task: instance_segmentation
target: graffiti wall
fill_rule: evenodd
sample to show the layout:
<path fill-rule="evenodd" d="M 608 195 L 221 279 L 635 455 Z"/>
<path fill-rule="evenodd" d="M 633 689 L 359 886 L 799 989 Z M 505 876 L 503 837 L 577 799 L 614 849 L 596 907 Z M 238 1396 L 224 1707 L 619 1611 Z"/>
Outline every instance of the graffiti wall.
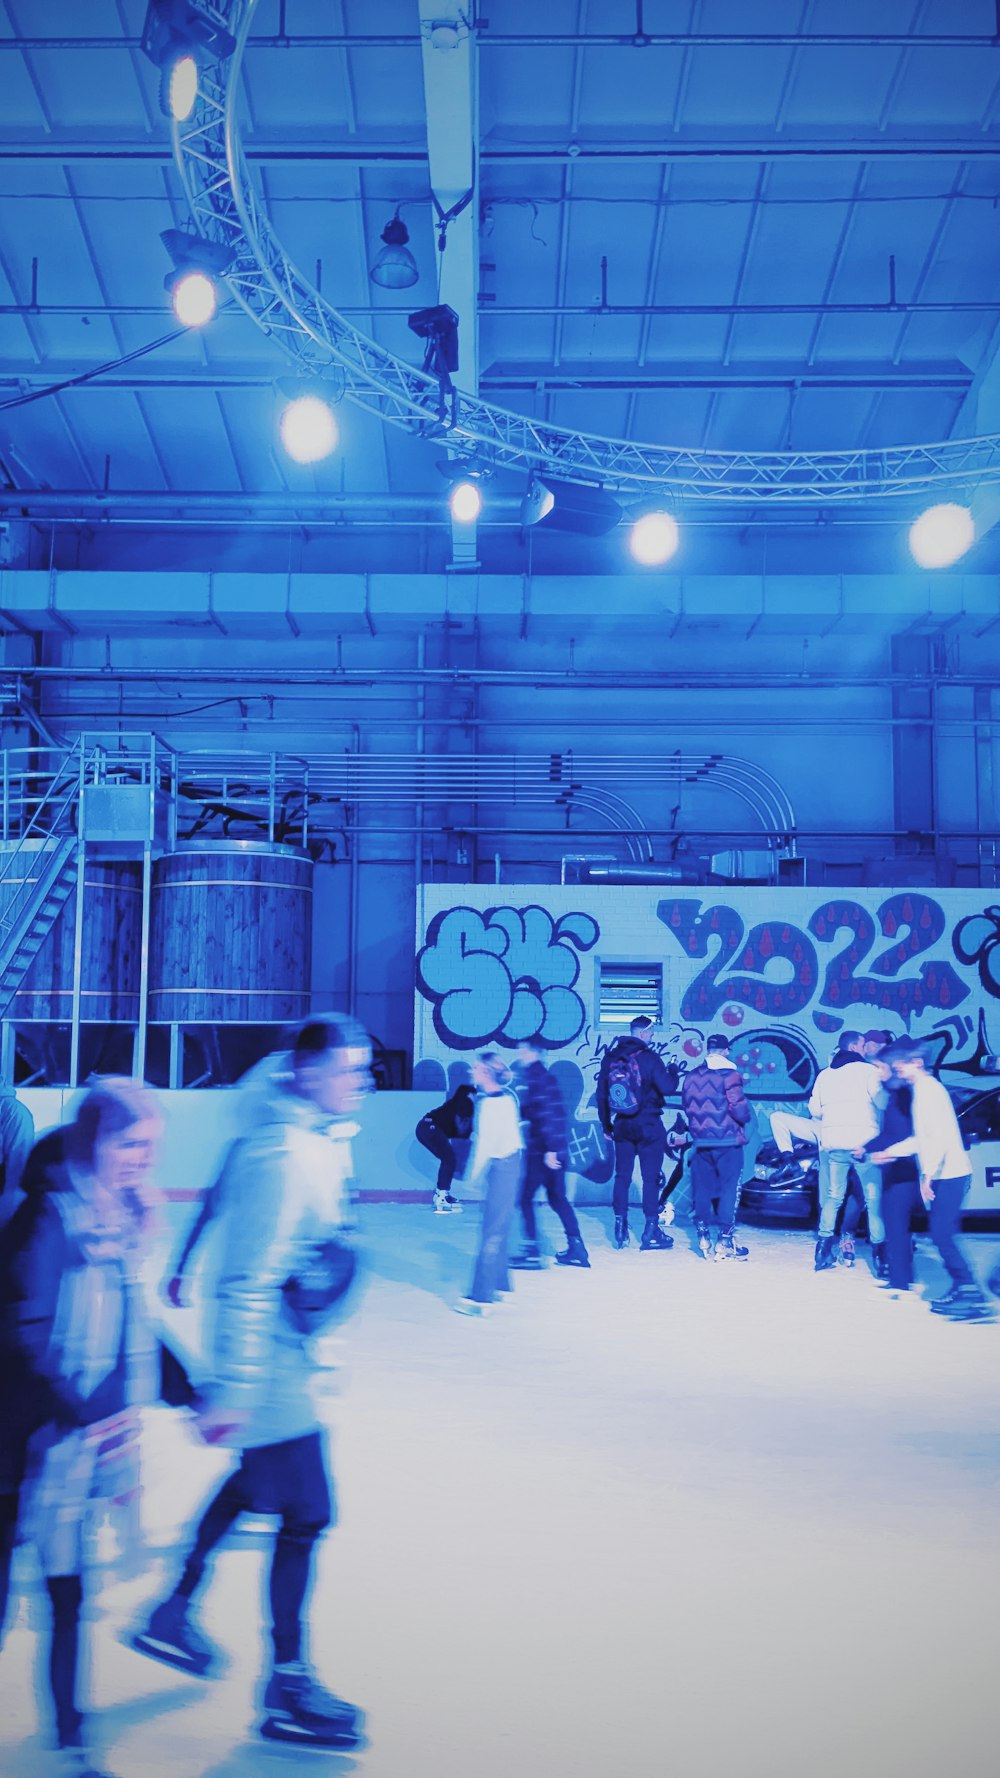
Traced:
<path fill-rule="evenodd" d="M 927 1039 L 937 1073 L 951 1088 L 1000 1089 L 1000 910 L 980 891 L 861 890 L 831 894 L 805 890 L 426 885 L 418 896 L 414 1086 L 434 1091 L 465 1077 L 471 1053 L 486 1046 L 509 1050 L 528 1037 L 543 1050 L 561 1083 L 573 1121 L 575 1160 L 583 1197 L 601 1194 L 611 1174 L 611 1159 L 594 1111 L 593 1090 L 601 1057 L 620 1027 L 601 1021 L 601 964 L 656 966 L 662 978 L 662 1015 L 655 1044 L 680 1074 L 701 1060 L 708 1031 L 724 1029 L 758 1110 L 759 1135 L 766 1134 L 766 1113 L 777 1106 L 801 1108 L 843 1029 L 882 1028 Z M 1000 1197 L 1000 1175 L 991 1188 Z"/>

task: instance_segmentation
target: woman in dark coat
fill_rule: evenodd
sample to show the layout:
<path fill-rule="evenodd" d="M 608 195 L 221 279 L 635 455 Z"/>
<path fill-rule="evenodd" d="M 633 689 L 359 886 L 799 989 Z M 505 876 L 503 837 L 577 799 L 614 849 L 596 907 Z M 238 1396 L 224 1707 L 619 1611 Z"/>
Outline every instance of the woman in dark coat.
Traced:
<path fill-rule="evenodd" d="M 466 1144 L 471 1137 L 476 1096 L 474 1088 L 468 1084 L 460 1084 L 446 1101 L 422 1117 L 415 1130 L 416 1139 L 432 1154 L 439 1164 L 434 1199 L 434 1213 L 443 1214 L 461 1211 L 461 1206 L 451 1193 L 450 1188 L 458 1167 L 459 1158 L 455 1144 Z"/>

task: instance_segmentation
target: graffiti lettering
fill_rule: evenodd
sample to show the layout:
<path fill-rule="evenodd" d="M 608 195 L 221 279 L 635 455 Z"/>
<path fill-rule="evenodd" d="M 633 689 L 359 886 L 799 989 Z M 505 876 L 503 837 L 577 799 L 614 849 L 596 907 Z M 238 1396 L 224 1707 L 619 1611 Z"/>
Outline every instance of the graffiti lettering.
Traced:
<path fill-rule="evenodd" d="M 512 1048 L 527 1039 L 545 1048 L 558 1048 L 573 1042 L 585 1025 L 586 1008 L 575 988 L 580 968 L 578 952 L 591 949 L 600 935 L 597 923 L 588 913 L 568 913 L 555 922 L 546 909 L 534 905 L 523 908 L 499 907 L 482 911 L 466 907 L 451 908 L 436 915 L 427 930 L 427 940 L 417 959 L 417 988 L 433 1005 L 434 1028 L 442 1042 L 455 1049 L 472 1049 L 489 1042 Z"/>
<path fill-rule="evenodd" d="M 818 975 L 816 952 L 808 937 L 793 925 L 775 919 L 753 927 L 744 940 L 744 923 L 733 907 L 712 905 L 702 913 L 699 899 L 660 901 L 656 914 L 690 956 L 707 957 L 711 940 L 718 938 L 718 949 L 706 969 L 696 976 L 685 992 L 679 1010 L 681 1019 L 706 1022 L 725 1004 L 735 1002 L 743 1003 L 764 1017 L 792 1016 L 807 1006 L 815 991 Z M 736 961 L 747 974 L 735 973 L 719 979 L 721 971 Z M 777 980 L 771 971 L 775 964 L 784 971 Z"/>
<path fill-rule="evenodd" d="M 947 961 L 922 963 L 918 975 L 892 980 L 913 957 L 937 944 L 946 926 L 942 908 L 928 897 L 912 891 L 889 896 L 876 913 L 882 935 L 895 941 L 871 963 L 876 976 L 859 976 L 855 972 L 874 945 L 877 926 L 868 911 L 852 900 L 833 899 L 816 908 L 809 921 L 810 931 L 824 943 L 833 943 L 845 931 L 849 940 L 827 966 L 821 1002 L 840 1011 L 862 1002 L 895 1014 L 907 1025 L 916 1014 L 931 1009 L 947 1011 L 968 997 L 969 990 Z"/>

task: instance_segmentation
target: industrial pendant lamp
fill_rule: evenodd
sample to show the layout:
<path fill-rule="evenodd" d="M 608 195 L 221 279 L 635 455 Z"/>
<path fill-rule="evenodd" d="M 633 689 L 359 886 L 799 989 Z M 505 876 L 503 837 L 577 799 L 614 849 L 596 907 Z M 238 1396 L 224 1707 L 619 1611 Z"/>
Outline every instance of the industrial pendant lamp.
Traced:
<path fill-rule="evenodd" d="M 370 278 L 373 283 L 385 289 L 403 289 L 411 287 L 418 281 L 419 274 L 415 259 L 408 246 L 409 236 L 408 231 L 397 210 L 382 232 L 381 237 L 384 245 L 370 269 Z"/>

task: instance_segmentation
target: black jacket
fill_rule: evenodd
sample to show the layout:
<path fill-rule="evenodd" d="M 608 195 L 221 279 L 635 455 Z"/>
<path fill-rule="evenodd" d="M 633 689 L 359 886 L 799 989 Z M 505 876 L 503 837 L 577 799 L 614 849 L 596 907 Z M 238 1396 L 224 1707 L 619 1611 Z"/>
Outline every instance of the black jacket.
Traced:
<path fill-rule="evenodd" d="M 460 1085 L 444 1103 L 426 1114 L 427 1120 L 449 1139 L 468 1140 L 471 1135 L 474 1115 L 475 1091 L 470 1085 Z"/>
<path fill-rule="evenodd" d="M 678 1077 L 675 1067 L 668 1068 L 660 1056 L 647 1045 L 628 1034 L 618 1037 L 602 1059 L 597 1084 L 597 1105 L 599 1120 L 606 1133 L 639 1134 L 658 1125 L 666 1098 L 677 1091 Z M 641 1095 L 639 1109 L 635 1114 L 611 1116 L 608 1102 L 608 1073 L 613 1055 L 622 1052 L 635 1056 L 641 1077 Z"/>
<path fill-rule="evenodd" d="M 568 1122 L 565 1104 L 556 1079 L 539 1059 L 520 1071 L 519 1094 L 526 1149 L 534 1153 L 556 1153 L 564 1167 L 568 1164 Z"/>

